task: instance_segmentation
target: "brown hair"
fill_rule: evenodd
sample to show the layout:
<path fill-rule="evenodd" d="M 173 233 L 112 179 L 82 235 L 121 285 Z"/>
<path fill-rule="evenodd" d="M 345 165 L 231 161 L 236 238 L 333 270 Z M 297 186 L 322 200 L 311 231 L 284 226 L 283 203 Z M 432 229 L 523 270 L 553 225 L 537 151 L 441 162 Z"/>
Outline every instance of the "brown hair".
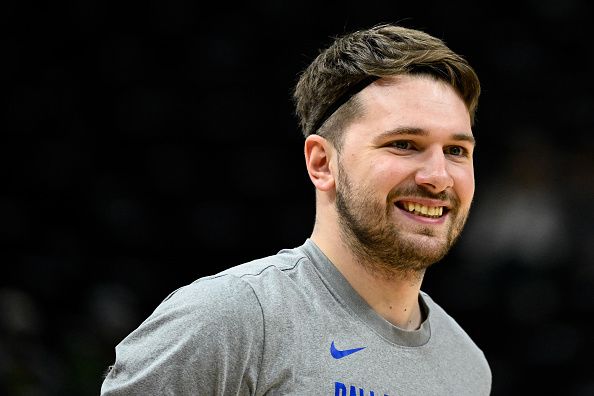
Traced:
<path fill-rule="evenodd" d="M 360 111 L 359 103 L 352 98 L 366 86 L 376 79 L 393 75 L 410 74 L 419 74 L 430 75 L 451 85 L 458 93 L 466 105 L 473 123 L 480 93 L 480 84 L 476 73 L 466 60 L 448 48 L 443 41 L 421 31 L 387 24 L 381 24 L 366 30 L 356 31 L 337 38 L 327 49 L 323 50 L 301 74 L 295 88 L 294 95 L 296 111 L 304 136 L 317 133 L 331 140 L 335 145 L 340 146 L 340 132 Z"/>

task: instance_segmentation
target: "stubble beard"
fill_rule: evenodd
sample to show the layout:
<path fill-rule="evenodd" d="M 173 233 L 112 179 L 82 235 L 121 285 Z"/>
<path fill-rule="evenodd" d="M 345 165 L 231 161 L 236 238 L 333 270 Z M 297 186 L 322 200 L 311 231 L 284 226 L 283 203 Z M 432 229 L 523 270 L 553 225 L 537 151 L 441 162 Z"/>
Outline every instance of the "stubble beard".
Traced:
<path fill-rule="evenodd" d="M 426 269 L 443 258 L 455 243 L 463 228 L 468 216 L 468 210 L 461 212 L 459 199 L 452 193 L 433 194 L 417 185 L 395 188 L 388 196 L 386 202 L 380 203 L 369 194 L 366 189 L 358 189 L 352 185 L 339 161 L 339 168 L 336 195 L 336 204 L 342 240 L 345 245 L 353 254 L 356 260 L 370 272 L 388 279 L 398 278 L 414 280 L 421 280 Z M 451 218 L 444 243 L 434 248 L 422 246 L 421 241 L 408 239 L 393 221 L 392 212 L 399 209 L 395 207 L 393 198 L 398 196 L 419 197 L 442 200 L 450 203 L 451 208 L 448 214 Z M 434 230 L 428 226 L 419 230 L 419 234 L 429 237 L 435 237 Z"/>

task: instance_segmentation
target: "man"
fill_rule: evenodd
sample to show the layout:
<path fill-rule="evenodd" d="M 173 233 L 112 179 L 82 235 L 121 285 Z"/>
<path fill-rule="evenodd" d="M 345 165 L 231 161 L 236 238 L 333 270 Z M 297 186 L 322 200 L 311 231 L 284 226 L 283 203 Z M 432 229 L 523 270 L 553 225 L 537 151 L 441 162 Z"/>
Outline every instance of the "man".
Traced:
<path fill-rule="evenodd" d="M 439 40 L 419 31 L 388 25 L 383 25 L 341 36 L 302 73 L 295 89 L 296 109 L 306 138 L 304 148 L 307 171 L 316 189 L 316 218 L 312 236 L 301 246 L 197 280 L 169 295 L 154 313 L 116 347 L 116 361 L 102 384 L 102 395 L 358 395 L 489 395 L 492 375 L 482 352 L 452 318 L 420 289 L 426 268 L 445 256 L 466 222 L 474 191 L 472 123 L 480 91 L 479 80 L 471 67 Z"/>

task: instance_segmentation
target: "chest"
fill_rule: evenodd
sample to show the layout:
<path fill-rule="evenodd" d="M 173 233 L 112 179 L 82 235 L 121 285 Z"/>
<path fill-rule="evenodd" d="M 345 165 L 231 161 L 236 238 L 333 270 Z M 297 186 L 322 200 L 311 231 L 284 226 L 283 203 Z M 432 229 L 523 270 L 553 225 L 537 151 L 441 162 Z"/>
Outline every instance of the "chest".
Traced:
<path fill-rule="evenodd" d="M 481 373 L 482 363 L 472 354 L 457 352 L 448 353 L 447 346 L 427 345 L 416 347 L 407 347 L 393 344 L 379 336 L 363 323 L 348 315 L 321 313 L 312 313 L 308 316 L 293 320 L 287 316 L 282 325 L 268 326 L 272 334 L 266 334 L 261 373 L 258 383 L 261 394 L 304 395 L 367 396 L 420 395 L 441 395 L 445 394 L 468 395 L 487 395 L 488 391 L 480 391 L 486 384 L 487 373 Z"/>

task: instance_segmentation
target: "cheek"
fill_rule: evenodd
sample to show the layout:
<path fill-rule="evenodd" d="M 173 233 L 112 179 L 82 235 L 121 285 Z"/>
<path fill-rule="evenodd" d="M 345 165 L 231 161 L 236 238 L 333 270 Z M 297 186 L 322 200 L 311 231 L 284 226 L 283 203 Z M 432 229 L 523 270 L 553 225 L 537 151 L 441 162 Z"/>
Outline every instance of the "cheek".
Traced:
<path fill-rule="evenodd" d="M 387 162 L 377 162 L 370 167 L 366 173 L 360 176 L 360 186 L 367 195 L 377 195 L 379 199 L 385 199 L 396 186 L 401 184 L 406 177 L 403 175 L 407 173 L 402 167 L 396 166 Z"/>
<path fill-rule="evenodd" d="M 474 195 L 475 187 L 474 173 L 472 168 L 468 169 L 460 169 L 454 176 L 454 188 L 463 206 L 470 206 L 472 200 Z"/>
<path fill-rule="evenodd" d="M 383 158 L 379 160 L 371 162 L 370 172 L 367 176 L 368 180 L 376 180 L 376 182 L 388 185 L 393 188 L 395 184 L 399 184 L 404 180 L 413 175 L 416 168 L 414 163 L 407 161 L 399 161 L 396 157 L 388 156 L 387 158 Z"/>

